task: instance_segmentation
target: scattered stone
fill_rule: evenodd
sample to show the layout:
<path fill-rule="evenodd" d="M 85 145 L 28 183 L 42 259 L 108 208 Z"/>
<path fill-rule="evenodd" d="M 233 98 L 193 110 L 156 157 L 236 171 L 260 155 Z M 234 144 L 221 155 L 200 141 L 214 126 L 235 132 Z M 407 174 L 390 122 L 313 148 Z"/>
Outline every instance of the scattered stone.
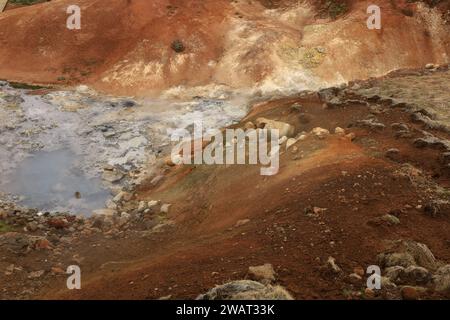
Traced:
<path fill-rule="evenodd" d="M 34 231 L 38 230 L 38 224 L 35 222 L 31 222 L 29 223 L 28 223 L 26 227 L 27 229 L 28 230 L 32 232 L 36 232 Z"/>
<path fill-rule="evenodd" d="M 326 208 L 314 207 L 313 206 L 312 212 L 313 210 L 313 213 L 317 215 L 317 214 L 321 214 L 329 209 Z"/>
<path fill-rule="evenodd" d="M 400 274 L 401 281 L 404 283 L 413 284 L 423 285 L 427 284 L 432 280 L 432 276 L 430 272 L 426 269 L 422 267 L 416 266 L 409 266 L 408 268 L 404 269 L 404 272 Z"/>
<path fill-rule="evenodd" d="M 62 268 L 58 266 L 55 266 L 51 268 L 51 272 L 54 274 L 66 274 L 66 273 Z"/>
<path fill-rule="evenodd" d="M 298 116 L 298 118 L 300 122 L 300 123 L 305 124 L 306 124 L 310 123 L 313 119 L 314 118 L 310 115 L 305 113 L 300 113 Z"/>
<path fill-rule="evenodd" d="M 379 255 L 378 256 L 378 260 L 380 265 L 384 267 L 388 267 L 401 266 L 406 268 L 407 267 L 415 264 L 414 258 L 409 253 L 403 252 L 399 253 L 396 252 L 392 253 L 383 253 Z"/>
<path fill-rule="evenodd" d="M 359 266 L 358 266 L 354 268 L 353 271 L 353 272 L 361 277 L 363 277 L 365 275 L 365 271 L 363 267 Z"/>
<path fill-rule="evenodd" d="M 356 134 L 352 132 L 344 136 L 349 140 L 352 141 L 356 138 Z"/>
<path fill-rule="evenodd" d="M 124 108 L 130 108 L 136 106 L 136 102 L 131 100 L 124 100 L 121 102 L 121 106 Z"/>
<path fill-rule="evenodd" d="M 113 200 L 109 199 L 105 202 L 106 208 L 115 210 L 117 209 L 117 205 Z"/>
<path fill-rule="evenodd" d="M 104 217 L 112 217 L 116 212 L 115 210 L 111 209 L 98 209 L 93 211 L 93 216 Z"/>
<path fill-rule="evenodd" d="M 409 132 L 409 128 L 406 124 L 402 123 L 393 123 L 392 125 L 391 123 L 391 128 L 396 131 L 401 132 Z"/>
<path fill-rule="evenodd" d="M 375 298 L 375 292 L 374 290 L 370 288 L 366 288 L 364 291 L 364 294 L 367 299 L 371 299 Z"/>
<path fill-rule="evenodd" d="M 152 179 L 150 183 L 151 183 L 151 185 L 155 186 L 165 177 L 162 175 L 158 175 L 156 176 Z"/>
<path fill-rule="evenodd" d="M 429 70 L 437 68 L 436 67 L 434 64 L 430 63 L 429 63 L 425 65 L 425 68 Z"/>
<path fill-rule="evenodd" d="M 294 138 L 289 138 L 286 142 L 286 149 L 288 149 L 296 143 L 298 141 Z"/>
<path fill-rule="evenodd" d="M 48 250 L 52 248 L 51 244 L 47 239 L 43 238 L 44 239 L 38 239 L 34 244 L 34 248 L 38 250 Z"/>
<path fill-rule="evenodd" d="M 339 88 L 335 87 L 331 87 L 329 88 L 323 89 L 318 92 L 320 99 L 324 102 L 329 102 L 334 99 L 338 96 L 340 91 Z"/>
<path fill-rule="evenodd" d="M 112 130 L 107 130 L 109 131 L 103 132 L 103 136 L 106 138 L 111 138 L 115 136 L 116 134 L 116 132 Z"/>
<path fill-rule="evenodd" d="M 239 227 L 244 225 L 250 222 L 250 219 L 242 219 L 244 220 L 240 220 L 236 222 L 235 227 Z"/>
<path fill-rule="evenodd" d="M 405 269 L 403 266 L 391 266 L 393 267 L 389 267 L 384 270 L 384 274 L 388 279 L 394 283 L 401 283 L 403 275 L 404 275 Z"/>
<path fill-rule="evenodd" d="M 147 208 L 147 202 L 143 201 L 140 201 L 138 205 L 137 211 L 140 212 L 144 212 Z"/>
<path fill-rule="evenodd" d="M 415 288 L 411 286 L 405 286 L 401 288 L 401 295 L 403 300 L 418 300 L 419 296 L 418 292 L 417 292 L 416 288 Z"/>
<path fill-rule="evenodd" d="M 147 205 L 147 206 L 149 209 L 153 209 L 155 207 L 159 204 L 159 201 L 153 200 L 151 201 L 149 201 Z"/>
<path fill-rule="evenodd" d="M 107 170 L 109 171 L 104 171 L 102 177 L 105 181 L 107 181 L 111 183 L 115 183 L 118 182 L 123 179 L 124 175 L 123 173 L 115 171 L 111 171 Z"/>
<path fill-rule="evenodd" d="M 181 53 L 185 51 L 185 47 L 182 41 L 178 39 L 172 42 L 171 45 L 172 50 L 173 50 L 177 53 Z"/>
<path fill-rule="evenodd" d="M 326 129 L 321 128 L 319 127 L 315 127 L 311 132 L 313 135 L 319 139 L 323 139 L 330 135 L 330 132 Z"/>
<path fill-rule="evenodd" d="M 399 150 L 395 148 L 390 148 L 392 149 L 387 150 L 385 154 L 385 156 L 389 159 L 394 161 L 398 161 L 400 158 L 400 152 Z"/>
<path fill-rule="evenodd" d="M 280 138 L 278 142 L 279 145 L 281 145 L 285 143 L 286 141 L 287 143 L 288 138 L 285 136 L 284 136 Z"/>
<path fill-rule="evenodd" d="M 342 272 L 341 268 L 336 264 L 336 259 L 330 256 L 327 261 L 327 269 L 333 273 L 338 274 Z"/>
<path fill-rule="evenodd" d="M 446 140 L 443 140 L 434 136 L 428 135 L 427 137 L 421 138 L 416 139 L 413 143 L 415 147 L 419 148 L 423 148 L 427 147 L 444 150 L 449 150 L 450 148 L 450 142 Z"/>
<path fill-rule="evenodd" d="M 259 281 L 263 283 L 270 283 L 274 281 L 275 281 L 275 272 L 272 265 L 270 264 L 263 264 L 265 265 L 257 266 L 250 266 L 248 271 L 251 279 L 254 280 Z"/>
<path fill-rule="evenodd" d="M 441 209 L 438 203 L 434 202 L 430 202 L 430 203 L 425 204 L 423 208 L 425 214 L 433 218 L 435 218 L 439 216 L 441 211 Z"/>
<path fill-rule="evenodd" d="M 377 120 L 373 118 L 365 120 L 360 120 L 356 122 L 356 126 L 373 130 L 382 130 L 386 127 L 385 126 L 383 123 L 377 122 Z"/>
<path fill-rule="evenodd" d="M 396 217 L 390 214 L 387 214 L 381 217 L 382 222 L 383 221 L 390 225 L 396 225 L 400 224 L 400 220 Z"/>
<path fill-rule="evenodd" d="M 355 284 L 360 283 L 362 281 L 362 277 L 359 275 L 355 273 L 351 273 L 349 276 L 350 283 L 351 282 Z"/>
<path fill-rule="evenodd" d="M 302 112 L 303 108 L 303 106 L 299 103 L 293 103 L 295 104 L 291 105 L 290 109 L 293 111 L 298 112 Z"/>
<path fill-rule="evenodd" d="M 382 276 L 381 279 L 381 288 L 388 289 L 395 289 L 397 287 L 395 283 L 391 282 L 391 281 L 388 277 Z"/>
<path fill-rule="evenodd" d="M 403 244 L 406 248 L 406 251 L 412 255 L 417 265 L 434 271 L 437 267 L 437 262 L 433 254 L 429 248 L 425 244 L 412 241 L 404 241 Z"/>
<path fill-rule="evenodd" d="M 206 293 L 198 296 L 196 300 L 293 300 L 293 298 L 283 287 L 279 286 L 265 285 L 255 281 L 245 280 L 240 280 L 236 281 L 233 281 L 216 287 L 210 290 Z"/>
<path fill-rule="evenodd" d="M 345 135 L 346 133 L 345 129 L 344 129 L 340 127 L 336 127 L 334 132 L 336 133 L 334 134 L 341 135 Z"/>
<path fill-rule="evenodd" d="M 34 271 L 29 273 L 28 276 L 29 279 L 34 279 L 39 278 L 44 275 L 45 271 L 46 270 L 40 270 L 38 271 Z"/>
<path fill-rule="evenodd" d="M 113 199 L 114 202 L 118 203 L 122 201 L 130 201 L 132 197 L 133 196 L 129 193 L 124 191 L 120 191 Z"/>
<path fill-rule="evenodd" d="M 67 227 L 68 227 L 69 224 L 67 220 L 62 218 L 52 218 L 48 220 L 47 223 L 50 227 L 52 227 L 56 229 L 63 229 Z"/>
<path fill-rule="evenodd" d="M 287 123 L 279 121 L 272 120 L 264 118 L 259 118 L 256 120 L 256 124 L 258 128 L 262 128 L 270 130 L 274 129 L 275 130 L 279 130 L 279 136 L 281 137 L 285 136 L 288 137 L 293 137 L 295 134 L 295 128 L 291 125 Z"/>
<path fill-rule="evenodd" d="M 445 152 L 443 153 L 442 153 L 440 157 L 441 163 L 445 164 L 450 163 L 450 152 Z"/>
<path fill-rule="evenodd" d="M 249 121 L 250 122 L 246 122 L 244 126 L 245 129 L 256 129 L 256 126 L 253 122 Z"/>
<path fill-rule="evenodd" d="M 450 293 L 450 265 L 446 265 L 441 267 L 436 271 L 436 272 L 433 278 L 433 281 L 435 286 L 435 290 L 440 292 L 449 293 Z"/>
<path fill-rule="evenodd" d="M 169 204 L 163 204 L 161 207 L 160 211 L 161 213 L 165 213 L 165 214 L 169 213 L 170 207 L 173 205 Z"/>
<path fill-rule="evenodd" d="M 438 265 L 436 260 L 434 256 L 427 246 L 424 244 L 408 240 L 403 241 L 398 241 L 393 244 L 393 248 L 390 249 L 391 252 L 382 253 L 378 255 L 378 259 L 379 265 L 385 268 L 389 267 L 400 266 L 407 268 L 410 266 L 419 266 L 427 269 L 428 270 L 436 270 Z"/>

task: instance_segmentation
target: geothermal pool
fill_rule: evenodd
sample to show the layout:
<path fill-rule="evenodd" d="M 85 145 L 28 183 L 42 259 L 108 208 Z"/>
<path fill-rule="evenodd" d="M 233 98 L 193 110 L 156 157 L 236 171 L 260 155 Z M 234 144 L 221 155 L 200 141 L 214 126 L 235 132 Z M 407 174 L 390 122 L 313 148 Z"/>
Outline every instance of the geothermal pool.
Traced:
<path fill-rule="evenodd" d="M 11 87 L 8 82 L 0 82 L 0 174 L 2 178 L 0 182 L 0 199 L 13 200 L 25 206 L 45 211 L 54 211 L 90 215 L 93 210 L 105 208 L 107 201 L 123 188 L 133 187 L 136 182 L 128 173 L 135 171 L 143 172 L 156 163 L 156 159 L 167 154 L 171 151 L 170 133 L 174 131 L 191 127 L 194 120 L 203 119 L 204 130 L 222 128 L 240 120 L 247 112 L 246 104 L 233 102 L 229 99 L 204 99 L 199 96 L 186 101 L 140 99 L 139 101 L 129 97 L 117 97 L 101 95 L 84 86 L 73 90 L 52 90 L 34 93 Z M 121 174 L 124 178 L 114 179 L 103 179 L 105 170 L 112 170 Z"/>

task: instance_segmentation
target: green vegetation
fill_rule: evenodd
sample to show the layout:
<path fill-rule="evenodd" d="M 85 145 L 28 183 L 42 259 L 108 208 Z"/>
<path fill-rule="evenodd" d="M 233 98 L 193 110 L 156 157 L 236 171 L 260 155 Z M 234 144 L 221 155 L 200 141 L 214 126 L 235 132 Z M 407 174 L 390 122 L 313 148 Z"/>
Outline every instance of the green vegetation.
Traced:
<path fill-rule="evenodd" d="M 0 233 L 2 233 L 9 232 L 13 230 L 14 229 L 2 221 L 0 221 Z"/>
<path fill-rule="evenodd" d="M 42 1 L 44 0 L 10 0 L 9 2 L 13 4 L 24 5 L 30 5 L 35 4 L 40 2 L 44 2 L 46 0 Z"/>
<path fill-rule="evenodd" d="M 37 85 L 33 85 L 24 83 L 14 82 L 10 82 L 9 85 L 14 88 L 16 89 L 20 89 L 33 90 L 44 89 L 48 87 L 46 87 Z"/>

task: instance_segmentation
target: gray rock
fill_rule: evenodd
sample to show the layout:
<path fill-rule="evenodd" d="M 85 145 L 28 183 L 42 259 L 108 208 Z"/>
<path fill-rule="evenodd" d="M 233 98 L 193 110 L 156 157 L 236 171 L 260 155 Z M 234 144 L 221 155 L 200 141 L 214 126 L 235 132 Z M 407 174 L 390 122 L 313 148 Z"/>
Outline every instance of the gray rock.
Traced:
<path fill-rule="evenodd" d="M 405 271 L 405 268 L 401 266 L 393 266 L 385 269 L 384 272 L 385 277 L 387 277 L 391 282 L 396 283 L 400 283 L 403 275 Z"/>
<path fill-rule="evenodd" d="M 408 253 L 404 252 L 396 252 L 392 253 L 383 253 L 377 256 L 380 265 L 383 267 L 391 267 L 400 266 L 405 267 L 405 268 L 415 264 L 415 262 L 413 256 Z"/>
<path fill-rule="evenodd" d="M 44 270 L 40 270 L 38 271 L 34 271 L 29 273 L 28 276 L 29 279 L 34 279 L 39 278 L 44 275 L 45 271 Z"/>
<path fill-rule="evenodd" d="M 327 261 L 327 262 L 326 266 L 328 270 L 332 272 L 332 273 L 339 274 L 343 271 L 341 269 L 336 263 L 336 259 L 330 256 Z"/>
<path fill-rule="evenodd" d="M 396 225 L 400 224 L 400 221 L 397 217 L 390 214 L 387 214 L 381 217 L 382 222 L 383 221 L 390 225 Z"/>
<path fill-rule="evenodd" d="M 32 232 L 36 232 L 34 231 L 38 230 L 38 224 L 35 222 L 31 222 L 27 224 L 27 229 Z"/>
<path fill-rule="evenodd" d="M 147 208 L 147 202 L 143 201 L 140 201 L 138 205 L 137 211 L 140 212 L 144 212 Z"/>
<path fill-rule="evenodd" d="M 438 265 L 437 261 L 434 256 L 430 249 L 424 244 L 413 241 L 404 241 L 403 243 L 406 248 L 406 252 L 412 255 L 417 265 L 425 268 L 431 270 L 435 270 Z"/>
<path fill-rule="evenodd" d="M 373 130 L 382 130 L 386 127 L 385 126 L 384 124 L 379 122 L 375 119 L 371 118 L 373 119 L 361 120 L 360 120 L 356 122 L 356 126 L 363 128 L 367 128 Z"/>
<path fill-rule="evenodd" d="M 165 214 L 169 213 L 169 212 L 171 205 L 172 204 L 163 204 L 160 209 L 161 214 L 162 213 L 166 213 Z"/>
<path fill-rule="evenodd" d="M 275 281 L 276 277 L 275 276 L 275 272 L 272 265 L 270 264 L 263 264 L 265 265 L 257 266 L 250 266 L 248 271 L 251 278 L 251 279 L 262 282 L 263 283 L 270 283 L 274 281 Z"/>
<path fill-rule="evenodd" d="M 416 139 L 413 143 L 417 148 L 423 148 L 427 147 L 446 150 L 450 150 L 450 145 L 449 141 L 445 140 L 432 136 L 426 136 L 428 137 L 420 138 Z"/>
<path fill-rule="evenodd" d="M 285 289 L 280 286 L 265 285 L 258 282 L 246 280 L 240 280 L 236 281 L 233 281 L 216 287 L 208 291 L 208 292 L 197 297 L 197 300 L 293 300 L 293 298 Z"/>
<path fill-rule="evenodd" d="M 385 156 L 389 159 L 394 161 L 398 161 L 400 158 L 400 152 L 399 150 L 395 148 L 390 148 L 392 149 L 387 150 L 385 154 Z"/>
<path fill-rule="evenodd" d="M 119 182 L 122 178 L 123 180 L 124 175 L 123 173 L 115 171 L 104 171 L 102 178 L 107 181 L 112 183 Z"/>
<path fill-rule="evenodd" d="M 291 125 L 287 123 L 264 118 L 260 118 L 256 119 L 256 125 L 260 128 L 264 128 L 268 130 L 278 130 L 279 132 L 279 137 L 283 137 L 284 136 L 289 137 L 293 137 L 295 134 L 295 128 Z"/>
<path fill-rule="evenodd" d="M 447 265 L 440 267 L 436 272 L 433 278 L 433 281 L 435 285 L 435 289 L 440 292 L 450 293 L 450 265 Z"/>
<path fill-rule="evenodd" d="M 330 135 L 330 134 L 329 130 L 323 128 L 317 127 L 310 132 L 319 139 L 323 139 Z"/>
<path fill-rule="evenodd" d="M 402 123 L 393 123 L 392 125 L 391 123 L 391 128 L 396 131 L 405 132 L 409 132 L 409 128 L 406 124 Z"/>
<path fill-rule="evenodd" d="M 427 284 L 432 280 L 432 276 L 430 272 L 426 269 L 422 267 L 416 266 L 409 266 L 409 267 L 405 269 L 403 274 L 400 276 L 403 283 L 411 284 L 416 285 L 423 285 Z"/>

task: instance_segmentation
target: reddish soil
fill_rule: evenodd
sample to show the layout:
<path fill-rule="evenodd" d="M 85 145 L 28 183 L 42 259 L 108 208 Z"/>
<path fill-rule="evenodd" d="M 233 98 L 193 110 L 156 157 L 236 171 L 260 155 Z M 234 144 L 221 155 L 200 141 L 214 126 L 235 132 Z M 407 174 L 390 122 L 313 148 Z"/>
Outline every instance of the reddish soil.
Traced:
<path fill-rule="evenodd" d="M 391 70 L 406 67 L 420 67 L 428 63 L 447 63 L 450 52 L 450 44 L 445 36 L 449 30 L 435 21 L 437 15 L 417 13 L 416 5 L 401 1 L 378 1 L 383 13 L 383 30 L 370 32 L 365 25 L 367 3 L 363 1 L 339 1 L 348 3 L 348 10 L 336 20 L 322 19 L 324 1 L 311 1 L 311 12 L 297 22 L 273 19 L 264 9 L 277 9 L 280 15 L 298 1 L 259 1 L 247 2 L 219 0 L 215 1 L 182 0 L 110 0 L 107 5 L 101 0 L 82 0 L 78 2 L 82 11 L 82 29 L 73 31 L 66 28 L 67 6 L 73 4 L 68 0 L 48 2 L 6 11 L 0 17 L 0 78 L 25 82 L 60 85 L 88 84 L 98 89 L 116 94 L 152 95 L 169 88 L 179 86 L 226 85 L 232 88 L 248 89 L 271 77 L 280 77 L 279 72 L 284 72 L 273 52 L 274 47 L 286 48 L 277 41 L 287 39 L 287 47 L 293 43 L 301 47 L 323 47 L 327 49 L 326 58 L 321 65 L 311 71 L 311 76 L 317 76 L 320 83 L 327 84 L 382 75 Z M 186 50 L 181 54 L 173 51 L 170 46 L 174 40 L 182 40 Z M 319 26 L 316 32 L 302 40 L 306 27 Z M 236 29 L 251 26 L 247 33 L 233 35 Z M 286 63 L 298 63 L 297 58 L 291 57 Z M 250 43 L 253 33 L 258 42 Z M 447 8 L 443 4 L 439 6 L 444 13 Z M 405 14 L 405 10 L 412 12 L 413 16 Z M 345 45 L 349 40 L 353 46 Z M 242 46 L 240 51 L 233 51 Z"/>
<path fill-rule="evenodd" d="M 288 151 L 281 156 L 280 173 L 271 177 L 260 176 L 258 166 L 194 166 L 166 167 L 166 178 L 156 187 L 143 185 L 139 191 L 139 199 L 161 199 L 174 205 L 169 217 L 177 223 L 165 232 L 144 239 L 131 236 L 119 240 L 91 239 L 96 247 L 85 248 L 85 243 L 74 244 L 74 250 L 87 259 L 82 262 L 84 274 L 82 291 L 68 292 L 65 288 L 65 277 L 46 284 L 38 298 L 99 299 L 155 299 L 169 295 L 173 298 L 194 298 L 215 285 L 234 280 L 246 278 L 249 266 L 272 263 L 278 274 L 277 283 L 283 285 L 298 299 L 341 299 L 350 297 L 348 293 L 363 290 L 366 283 L 352 284 L 347 277 L 335 277 L 323 272 L 323 265 L 329 256 L 333 256 L 346 275 L 352 273 L 354 268 L 377 264 L 376 255 L 386 249 L 387 240 L 410 239 L 427 244 L 437 258 L 450 263 L 450 208 L 443 208 L 438 217 L 429 217 L 417 206 L 427 204 L 431 197 L 425 188 L 414 186 L 411 179 L 394 174 L 407 162 L 423 170 L 430 182 L 446 187 L 450 186 L 449 174 L 439 161 L 439 150 L 415 148 L 411 143 L 421 135 L 422 125 L 411 123 L 409 113 L 386 106 L 375 116 L 387 126 L 381 132 L 352 127 L 355 121 L 366 117 L 372 110 L 361 104 L 350 104 L 334 108 L 323 108 L 322 103 L 314 94 L 301 98 L 292 97 L 259 104 L 242 123 L 260 116 L 290 122 L 298 131 L 308 131 L 318 125 L 332 131 L 337 125 L 356 135 L 355 140 L 335 135 L 321 141 L 312 137 L 297 144 L 299 152 Z M 407 124 L 411 130 L 411 137 L 398 138 L 389 125 L 400 122 Z M 392 227 L 381 223 L 376 219 L 388 213 L 396 215 L 402 222 Z M 291 105 L 296 102 L 301 104 L 311 122 L 301 123 Z M 385 158 L 385 150 L 399 148 L 401 157 L 395 161 Z M 315 216 L 306 215 L 310 207 L 327 208 Z M 236 228 L 236 221 L 250 219 L 247 224 Z M 443 297 L 432 292 L 421 298 Z M 448 134 L 438 133 L 443 137 L 449 138 Z M 105 261 L 115 261 L 104 266 Z"/>
<path fill-rule="evenodd" d="M 156 186 L 146 182 L 137 191 L 137 199 L 159 199 L 173 204 L 169 216 L 176 224 L 160 232 L 145 237 L 130 229 L 123 238 L 106 237 L 102 234 L 94 234 L 74 242 L 57 259 L 65 263 L 76 263 L 83 269 L 82 291 L 67 291 L 65 274 L 39 280 L 39 291 L 29 296 L 41 299 L 156 299 L 170 295 L 172 299 L 193 298 L 218 284 L 247 277 L 248 267 L 271 262 L 277 272 L 277 282 L 285 287 L 297 299 L 338 299 L 354 297 L 365 288 L 365 282 L 354 284 L 347 276 L 354 268 L 377 264 L 376 255 L 386 249 L 388 240 L 409 239 L 425 243 L 439 260 L 450 264 L 450 210 L 444 206 L 437 217 L 427 216 L 422 208 L 433 196 L 426 187 L 414 185 L 413 179 L 396 174 L 406 163 L 422 169 L 428 183 L 449 188 L 449 171 L 440 161 L 441 150 L 413 147 L 413 140 L 422 136 L 423 125 L 412 122 L 410 113 L 385 105 L 351 103 L 327 109 L 315 93 L 303 97 L 294 96 L 258 103 L 240 124 L 262 117 L 288 122 L 300 132 L 320 127 L 333 131 L 338 126 L 355 135 L 355 139 L 334 135 L 322 140 L 311 137 L 297 143 L 298 152 L 286 151 L 281 157 L 280 173 L 271 177 L 260 176 L 260 166 L 165 166 L 165 178 Z M 194 86 L 224 83 L 231 87 L 251 87 L 276 69 L 276 65 L 267 65 L 266 54 L 272 43 L 259 42 L 257 47 L 240 53 L 250 65 L 236 65 L 232 73 L 225 63 L 220 70 L 208 66 L 211 61 L 220 63 L 229 51 L 225 50 L 232 17 L 250 21 L 264 32 L 273 28 L 301 38 L 300 30 L 276 21 L 267 21 L 262 12 L 264 8 L 286 8 L 295 1 L 237 2 L 242 11 L 237 12 L 231 1 L 161 0 L 78 0 L 83 12 L 82 31 L 66 30 L 66 8 L 72 1 L 60 0 L 6 11 L 0 15 L 0 78 L 26 82 L 62 85 L 89 84 L 98 89 L 119 94 L 149 95 L 177 85 Z M 429 62 L 448 62 L 450 45 L 445 28 L 431 35 L 429 26 L 413 20 L 417 5 L 399 1 L 379 1 L 383 9 L 384 29 L 368 35 L 365 23 L 367 2 L 349 1 L 351 11 L 334 21 L 326 20 L 323 26 L 337 33 L 316 34 L 317 39 L 309 39 L 313 48 L 322 43 L 333 43 L 337 49 L 328 53 L 327 60 L 311 73 L 324 81 L 334 78 L 348 80 L 382 74 L 392 69 L 421 66 Z M 32 251 L 25 257 L 20 257 L 20 264 L 26 270 L 44 265 L 49 270 L 48 252 Z M 355 127 L 355 123 L 373 113 L 387 128 L 379 131 Z M 345 275 L 335 278 L 322 270 L 329 256 L 333 256 Z M 412 135 L 403 138 L 397 137 L 390 124 L 400 122 L 407 124 Z M 2 288 L 10 298 L 24 289 L 13 279 Z M 388 213 L 398 216 L 401 224 L 390 226 L 378 222 L 378 218 Z M 181 56 L 169 47 L 176 38 L 186 43 L 186 52 Z M 386 158 L 385 152 L 391 148 L 400 150 L 396 161 Z M 301 116 L 290 107 L 296 102 L 302 104 L 305 115 Z M 5 252 L 2 262 L 14 263 L 18 258 Z M 430 292 L 422 298 L 450 298 Z M 447 140 L 449 133 L 426 130 Z M 315 215 L 308 214 L 314 207 L 327 209 Z M 236 222 L 248 218 L 249 222 L 237 228 Z M 318 6 L 313 13 L 319 15 L 324 7 Z M 364 44 L 359 47 L 346 46 L 358 42 Z M 447 10 L 445 3 L 439 9 Z M 276 32 L 274 38 L 283 38 Z M 138 73 L 148 68 L 148 73 Z"/>

